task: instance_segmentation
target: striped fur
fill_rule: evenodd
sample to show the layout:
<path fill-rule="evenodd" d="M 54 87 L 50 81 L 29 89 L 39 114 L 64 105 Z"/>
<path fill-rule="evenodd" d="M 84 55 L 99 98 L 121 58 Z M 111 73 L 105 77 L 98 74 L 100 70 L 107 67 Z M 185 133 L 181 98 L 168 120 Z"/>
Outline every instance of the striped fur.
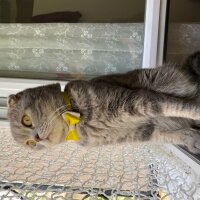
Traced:
<path fill-rule="evenodd" d="M 81 119 L 76 128 L 80 138 L 80 144 L 85 145 L 98 145 L 125 142 L 142 142 L 169 143 L 185 145 L 194 153 L 200 153 L 200 142 L 199 121 L 200 117 L 199 94 L 200 53 L 197 52 L 189 57 L 183 66 L 179 66 L 168 64 L 152 69 L 139 69 L 123 74 L 117 74 L 98 77 L 88 81 L 82 80 L 72 81 L 66 85 L 65 90 L 68 94 L 71 100 L 72 106 L 72 110 L 81 113 Z M 65 105 L 59 84 L 54 84 L 26 90 L 16 95 L 12 95 L 9 99 L 9 109 L 8 114 L 10 121 L 12 133 L 17 142 L 24 144 L 27 138 L 38 139 L 38 149 L 41 145 L 50 146 L 63 142 L 68 129 L 68 127 L 60 115 L 68 109 Z M 33 125 L 30 129 L 25 127 L 21 124 L 21 118 L 25 113 L 32 117 Z M 49 137 L 43 138 L 44 134 Z"/>

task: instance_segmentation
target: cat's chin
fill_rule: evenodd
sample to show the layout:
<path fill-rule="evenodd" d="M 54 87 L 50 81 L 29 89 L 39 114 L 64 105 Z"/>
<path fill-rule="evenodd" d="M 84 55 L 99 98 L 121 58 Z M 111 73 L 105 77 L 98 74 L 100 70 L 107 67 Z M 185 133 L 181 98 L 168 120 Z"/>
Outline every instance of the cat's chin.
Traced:
<path fill-rule="evenodd" d="M 61 141 L 58 143 L 53 143 L 49 140 L 47 139 L 43 139 L 45 140 L 42 140 L 38 142 L 37 143 L 35 147 L 32 149 L 37 150 L 50 149 L 60 144 L 65 142 L 66 141 Z"/>
<path fill-rule="evenodd" d="M 46 148 L 49 149 L 55 146 L 64 142 L 65 142 L 66 132 L 68 132 L 68 128 L 63 120 L 59 121 L 58 120 L 56 124 L 50 132 L 45 132 L 45 134 L 39 134 L 39 136 L 41 140 L 36 143 L 38 144 L 34 147 L 37 151 L 38 148 L 38 150 Z"/>

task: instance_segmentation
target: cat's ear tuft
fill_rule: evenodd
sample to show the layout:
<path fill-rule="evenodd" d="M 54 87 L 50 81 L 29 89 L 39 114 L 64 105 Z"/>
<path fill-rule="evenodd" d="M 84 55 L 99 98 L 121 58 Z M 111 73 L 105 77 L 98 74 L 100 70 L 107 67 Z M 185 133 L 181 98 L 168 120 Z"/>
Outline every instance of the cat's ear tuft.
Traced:
<path fill-rule="evenodd" d="M 52 86 L 55 88 L 57 88 L 55 89 L 60 91 L 61 90 L 61 86 L 60 83 L 56 83 Z"/>
<path fill-rule="evenodd" d="M 198 51 L 194 53 L 188 56 L 188 57 L 183 65 L 184 68 L 187 69 L 192 70 L 193 73 L 199 76 L 200 74 L 200 51 Z"/>
<path fill-rule="evenodd" d="M 15 95 L 13 94 L 9 95 L 7 101 L 8 108 L 9 107 L 13 107 L 17 104 L 20 99 L 22 95 L 22 93 L 19 93 Z"/>
<path fill-rule="evenodd" d="M 61 88 L 61 87 L 60 83 L 56 83 L 55 85 L 59 88 Z"/>

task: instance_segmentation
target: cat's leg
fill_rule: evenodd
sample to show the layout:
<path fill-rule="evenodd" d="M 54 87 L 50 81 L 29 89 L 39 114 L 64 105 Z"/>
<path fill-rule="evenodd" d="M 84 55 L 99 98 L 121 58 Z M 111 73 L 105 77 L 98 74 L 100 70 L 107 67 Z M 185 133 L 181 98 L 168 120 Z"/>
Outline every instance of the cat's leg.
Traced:
<path fill-rule="evenodd" d="M 160 93 L 155 93 L 154 91 L 144 90 L 138 90 L 140 91 L 125 93 L 121 93 L 121 96 L 117 96 L 117 98 L 113 99 L 113 103 L 114 105 L 116 101 L 118 102 L 123 101 L 123 107 L 124 111 L 130 113 L 130 114 L 135 116 L 152 117 L 180 117 L 187 118 L 195 120 L 199 120 L 200 118 L 200 106 L 196 105 L 191 102 L 184 99 L 174 97 Z M 125 97 L 122 96 L 124 95 Z"/>
<path fill-rule="evenodd" d="M 187 146 L 190 151 L 196 154 L 196 153 L 200 154 L 200 130 L 192 128 L 192 120 L 182 119 L 158 118 L 159 119 L 146 120 L 148 121 L 144 122 L 139 126 L 138 126 L 134 132 L 134 135 L 130 133 L 129 142 L 131 138 L 134 141 L 145 142 L 149 142 L 159 144 L 167 143 L 181 145 Z"/>
<path fill-rule="evenodd" d="M 184 98 L 180 98 L 157 92 L 145 89 L 140 89 L 130 90 L 122 87 L 112 86 L 107 84 L 97 83 L 92 85 L 86 81 L 74 81 L 70 83 L 65 87 L 70 87 L 71 93 L 77 93 L 77 91 L 82 98 L 76 98 L 76 102 L 79 107 L 82 103 L 84 105 L 84 109 L 88 110 L 92 107 L 97 107 L 99 110 L 95 112 L 102 112 L 102 108 L 106 114 L 109 119 L 110 115 L 114 118 L 119 115 L 129 115 L 130 119 L 134 116 L 143 117 L 183 117 L 198 120 L 200 119 L 200 105 L 192 103 L 193 102 Z M 90 100 L 87 102 L 85 102 L 85 91 L 89 91 L 87 95 L 89 95 Z"/>
<path fill-rule="evenodd" d="M 183 65 L 165 64 L 161 67 L 150 69 L 145 70 L 141 72 L 138 79 L 140 80 L 141 85 L 145 85 L 145 87 L 155 91 L 160 92 L 178 97 L 186 97 L 192 99 L 192 98 L 196 99 L 197 96 L 199 96 L 200 73 L 200 52 L 196 52 L 192 54 L 188 56 L 188 57 Z"/>
<path fill-rule="evenodd" d="M 130 89 L 140 88 L 153 90 L 154 91 L 163 93 L 178 97 L 183 97 L 192 98 L 196 96 L 198 89 L 198 83 L 191 74 L 187 71 L 180 68 L 174 65 L 166 64 L 165 66 L 149 69 L 137 69 L 129 72 L 125 74 L 117 74 L 97 77 L 97 78 L 91 80 L 92 82 L 105 83 L 112 85 L 124 87 Z"/>
<path fill-rule="evenodd" d="M 182 118 L 175 119 L 171 118 L 167 118 L 161 117 L 162 118 L 152 119 L 144 119 L 144 121 L 140 122 L 137 127 L 134 124 L 134 131 L 130 131 L 127 135 L 125 141 L 134 142 L 143 142 L 157 144 L 172 144 L 188 146 L 186 147 L 192 152 L 196 154 L 200 154 L 200 130 L 198 129 L 192 128 L 194 122 L 195 121 Z M 118 137 L 118 141 L 124 141 L 124 138 L 123 138 Z"/>
<path fill-rule="evenodd" d="M 123 113 L 121 108 L 118 109 L 121 115 L 120 121 L 128 122 L 128 124 L 133 123 L 133 127 L 137 120 L 143 119 L 155 121 L 155 117 L 159 123 L 140 123 L 141 125 L 136 132 L 133 137 L 135 141 L 135 137 L 139 136 L 142 141 L 167 142 L 171 143 L 178 144 L 186 145 L 192 152 L 196 153 L 200 153 L 200 131 L 195 129 L 191 127 L 193 121 L 200 119 L 200 106 L 184 98 L 179 98 L 149 90 L 138 90 L 134 92 L 130 92 L 129 90 L 120 91 L 120 89 L 116 90 L 118 91 L 113 91 L 113 94 L 119 92 L 116 96 L 112 94 L 113 100 L 114 109 L 118 108 L 117 103 L 121 104 L 125 112 Z M 187 120 L 185 121 L 175 118 L 187 118 Z M 168 118 L 172 118 L 169 121 Z M 163 125 L 161 122 L 162 119 Z M 129 115 L 126 114 L 129 113 Z"/>
<path fill-rule="evenodd" d="M 152 135 L 151 141 L 152 139 L 152 141 L 158 143 L 156 144 L 163 143 L 169 143 L 174 144 L 187 146 L 188 149 L 192 152 L 196 154 L 200 154 L 200 131 L 193 129 L 181 129 L 172 131 L 164 131 L 157 129 L 155 129 Z"/>
<path fill-rule="evenodd" d="M 139 88 L 147 88 L 155 91 L 164 93 L 179 97 L 195 98 L 198 94 L 200 79 L 200 52 L 196 52 L 190 55 L 189 55 L 184 64 L 180 66 L 173 64 L 165 64 L 161 67 L 158 67 L 150 69 L 137 69 L 129 72 L 125 74 L 116 74 L 97 77 L 91 80 L 95 82 L 105 82 L 110 84 L 128 88 L 130 89 Z"/>
<path fill-rule="evenodd" d="M 155 118 L 151 121 L 154 126 L 154 134 L 152 134 L 152 140 L 156 141 L 157 142 L 164 142 L 181 145 L 184 145 L 188 147 L 188 149 L 194 153 L 199 153 L 200 155 L 200 124 L 196 121 L 184 118 L 167 118 L 163 117 L 165 118 Z"/>

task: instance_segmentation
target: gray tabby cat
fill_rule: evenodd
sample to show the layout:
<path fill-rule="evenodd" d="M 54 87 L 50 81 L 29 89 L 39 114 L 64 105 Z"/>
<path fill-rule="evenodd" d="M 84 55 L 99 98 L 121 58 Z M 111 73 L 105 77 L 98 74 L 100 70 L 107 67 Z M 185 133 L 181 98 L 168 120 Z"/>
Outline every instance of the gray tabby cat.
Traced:
<path fill-rule="evenodd" d="M 60 143 L 65 142 L 66 135 L 69 131 L 69 126 L 61 115 L 69 110 L 80 114 L 80 122 L 76 124 L 75 130 L 80 140 L 78 142 L 83 145 L 96 145 L 125 142 L 139 142 L 168 143 L 178 144 L 187 146 L 189 150 L 195 153 L 200 153 L 200 124 L 198 120 L 200 119 L 200 88 L 200 51 L 189 57 L 183 66 L 167 65 L 151 69 L 139 69 L 123 74 L 110 75 L 98 77 L 88 81 L 81 80 L 71 81 L 66 85 L 64 90 L 70 100 L 70 106 L 66 104 L 59 84 L 54 84 L 25 90 L 15 95 L 9 96 L 8 103 L 9 108 L 8 113 L 12 134 L 15 140 L 20 143 L 31 146 L 36 149 L 40 149 L 44 146 L 49 147 Z"/>

